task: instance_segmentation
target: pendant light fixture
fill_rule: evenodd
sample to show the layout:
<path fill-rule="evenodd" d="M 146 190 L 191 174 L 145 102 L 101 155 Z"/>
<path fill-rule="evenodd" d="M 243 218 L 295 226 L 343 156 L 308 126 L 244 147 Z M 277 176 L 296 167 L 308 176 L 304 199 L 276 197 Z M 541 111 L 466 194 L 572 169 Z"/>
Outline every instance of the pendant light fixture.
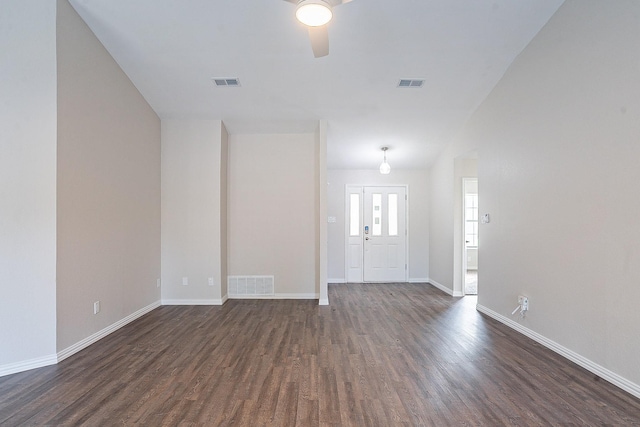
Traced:
<path fill-rule="evenodd" d="M 387 162 L 386 155 L 386 151 L 389 149 L 386 146 L 381 148 L 384 154 L 384 158 L 383 163 L 380 164 L 379 170 L 381 174 L 385 175 L 390 173 L 391 168 L 389 164 Z"/>

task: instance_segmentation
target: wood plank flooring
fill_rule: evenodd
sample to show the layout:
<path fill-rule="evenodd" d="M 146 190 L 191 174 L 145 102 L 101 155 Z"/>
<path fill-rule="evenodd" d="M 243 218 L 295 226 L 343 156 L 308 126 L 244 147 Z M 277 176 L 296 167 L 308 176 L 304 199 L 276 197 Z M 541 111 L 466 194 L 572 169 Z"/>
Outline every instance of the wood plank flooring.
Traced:
<path fill-rule="evenodd" d="M 57 365 L 0 378 L 0 426 L 46 425 L 237 426 L 310 426 L 581 425 L 640 425 L 640 401 L 619 389 L 475 310 L 475 297 L 455 299 L 426 284 L 348 285 L 329 285 L 330 306 L 319 307 L 316 301 L 284 300 L 231 300 L 221 307 L 199 306 L 161 307 Z"/>

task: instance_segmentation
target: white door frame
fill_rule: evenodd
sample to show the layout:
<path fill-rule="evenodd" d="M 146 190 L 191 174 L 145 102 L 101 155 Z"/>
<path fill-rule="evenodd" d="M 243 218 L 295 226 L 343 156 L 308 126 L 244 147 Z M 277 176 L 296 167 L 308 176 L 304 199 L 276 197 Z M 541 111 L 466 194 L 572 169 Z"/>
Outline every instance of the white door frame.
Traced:
<path fill-rule="evenodd" d="M 345 187 L 345 226 L 344 230 L 345 242 L 344 262 L 345 266 L 345 282 L 360 283 L 364 283 L 364 222 L 364 187 L 373 187 L 404 188 L 406 197 L 405 200 L 405 222 L 406 226 L 405 245 L 405 261 L 406 265 L 404 282 L 408 281 L 408 273 L 410 268 L 409 257 L 409 239 L 410 233 L 409 210 L 409 185 L 365 185 L 347 184 Z M 349 220 L 350 216 L 350 195 L 356 192 L 360 195 L 360 232 L 359 236 L 360 240 L 359 260 L 360 270 L 356 276 L 357 282 L 350 280 L 354 273 L 350 271 L 349 257 L 350 245 L 350 239 L 354 239 L 349 233 L 350 224 Z"/>
<path fill-rule="evenodd" d="M 466 296 L 466 284 L 467 262 L 466 232 L 466 201 L 467 187 L 468 183 L 472 182 L 476 182 L 477 186 L 478 178 L 476 177 L 462 177 L 462 199 L 461 203 L 462 207 L 462 213 L 461 218 L 462 222 L 461 226 L 462 248 L 462 253 L 461 257 L 462 265 L 462 296 Z M 480 213 L 478 210 L 478 222 Z"/>

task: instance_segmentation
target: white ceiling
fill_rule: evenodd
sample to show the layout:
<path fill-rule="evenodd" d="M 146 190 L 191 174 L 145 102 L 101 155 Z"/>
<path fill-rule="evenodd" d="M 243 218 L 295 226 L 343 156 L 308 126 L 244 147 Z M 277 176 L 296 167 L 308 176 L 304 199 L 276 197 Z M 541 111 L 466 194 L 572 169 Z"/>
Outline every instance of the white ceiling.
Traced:
<path fill-rule="evenodd" d="M 320 118 L 328 121 L 328 167 L 375 169 L 381 161 L 383 145 L 389 145 L 388 159 L 393 168 L 426 168 L 444 145 L 451 140 L 500 79 L 510 64 L 562 4 L 561 0 L 355 0 L 334 9 L 334 19 L 329 23 L 330 55 L 323 58 L 313 58 L 306 28 L 294 19 L 295 5 L 281 0 L 69 0 L 161 118 L 200 118 L 223 119 L 230 133 L 285 133 L 314 131 Z M 400 78 L 425 78 L 425 86 L 419 89 L 396 88 Z M 239 77 L 240 88 L 215 87 L 211 77 Z"/>

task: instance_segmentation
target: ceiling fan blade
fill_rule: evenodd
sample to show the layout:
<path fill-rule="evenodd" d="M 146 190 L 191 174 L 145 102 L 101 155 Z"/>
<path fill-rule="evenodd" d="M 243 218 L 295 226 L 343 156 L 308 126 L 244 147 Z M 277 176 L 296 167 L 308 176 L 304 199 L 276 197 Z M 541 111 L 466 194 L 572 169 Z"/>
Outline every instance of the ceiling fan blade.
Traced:
<path fill-rule="evenodd" d="M 335 6 L 353 1 L 354 0 L 322 0 L 324 1 L 332 6 Z M 296 4 L 300 3 L 301 0 L 283 0 L 290 3 Z"/>
<path fill-rule="evenodd" d="M 324 0 L 326 1 L 334 7 L 339 5 L 351 2 L 352 0 Z M 289 1 L 291 0 L 287 0 L 285 1 Z"/>
<path fill-rule="evenodd" d="M 325 24 L 324 26 L 314 27 L 308 27 L 309 34 L 314 55 L 317 58 L 327 56 L 329 52 L 329 40 L 327 27 Z"/>

